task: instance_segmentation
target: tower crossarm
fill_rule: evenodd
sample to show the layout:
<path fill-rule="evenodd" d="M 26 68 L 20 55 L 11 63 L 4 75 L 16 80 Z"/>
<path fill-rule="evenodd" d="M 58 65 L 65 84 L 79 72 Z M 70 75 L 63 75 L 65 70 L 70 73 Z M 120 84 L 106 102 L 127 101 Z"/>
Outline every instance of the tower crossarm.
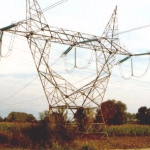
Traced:
<path fill-rule="evenodd" d="M 112 41 L 112 38 L 101 37 L 93 35 L 83 33 L 74 31 L 68 30 L 62 28 L 52 27 L 48 25 L 44 24 L 45 28 L 42 28 L 37 31 L 31 32 L 29 31 L 28 33 L 28 30 L 26 26 L 26 21 L 22 21 L 24 22 L 19 22 L 15 24 L 0 29 L 3 33 L 4 31 L 7 32 L 14 33 L 14 31 L 16 35 L 18 35 L 26 37 L 30 36 L 32 33 L 32 37 L 39 40 L 48 40 L 54 43 L 62 44 L 70 46 L 67 48 L 71 50 L 74 47 L 78 47 L 97 51 L 101 51 L 102 48 L 104 52 L 113 53 L 113 52 L 118 54 L 125 55 L 132 55 L 128 51 L 115 42 L 114 37 Z M 107 46 L 107 48 L 106 50 L 106 45 L 110 45 L 112 46 L 110 47 Z M 43 35 L 43 30 L 45 34 Z M 42 37 L 44 36 L 44 38 Z"/>

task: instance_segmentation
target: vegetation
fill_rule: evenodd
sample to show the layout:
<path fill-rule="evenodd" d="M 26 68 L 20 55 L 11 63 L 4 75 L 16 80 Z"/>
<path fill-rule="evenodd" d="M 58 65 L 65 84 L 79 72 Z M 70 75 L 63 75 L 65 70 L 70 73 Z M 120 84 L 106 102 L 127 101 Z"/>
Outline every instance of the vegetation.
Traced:
<path fill-rule="evenodd" d="M 126 116 L 127 120 L 125 121 L 128 123 L 132 123 L 133 125 L 136 121 L 136 117 L 135 113 L 132 114 L 128 112 L 126 112 Z"/>
<path fill-rule="evenodd" d="M 101 104 L 101 109 L 97 109 L 95 112 L 93 109 L 80 107 L 77 110 L 74 114 L 74 119 L 72 122 L 67 119 L 67 112 L 63 109 L 59 109 L 54 112 L 46 111 L 39 113 L 40 119 L 38 122 L 32 114 L 23 113 L 19 112 L 12 112 L 4 119 L 0 116 L 0 148 L 11 147 L 15 148 L 32 149 L 47 149 L 62 150 L 66 149 L 71 150 L 95 150 L 99 149 L 120 148 L 139 148 L 150 147 L 150 128 L 149 121 L 150 117 L 149 115 L 150 110 L 145 107 L 139 108 L 137 114 L 126 113 L 126 105 L 120 101 L 109 100 Z M 92 134 L 85 134 L 85 136 L 79 136 L 79 134 L 76 134 L 77 127 L 79 132 L 87 129 L 90 131 L 95 131 L 95 126 L 89 126 L 92 122 L 97 124 L 97 122 L 101 122 L 103 118 L 100 111 L 103 111 L 103 115 L 105 120 L 107 124 L 107 129 L 109 137 L 109 140 L 102 140 L 100 143 L 97 138 L 93 138 Z M 137 119 L 137 122 L 134 121 Z"/>
<path fill-rule="evenodd" d="M 79 107 L 74 115 L 75 122 L 79 125 L 79 131 L 82 131 L 86 129 L 84 128 L 88 128 L 88 126 L 93 122 L 94 118 L 94 113 L 92 109 L 88 108 Z"/>
<path fill-rule="evenodd" d="M 148 109 L 145 105 L 144 107 L 140 107 L 138 110 L 138 113 L 136 113 L 136 116 L 138 123 L 143 124 L 150 124 L 150 108 Z"/>
<path fill-rule="evenodd" d="M 150 136 L 150 127 L 149 125 L 145 125 L 131 124 L 125 124 L 123 125 L 116 125 L 108 126 L 108 135 L 112 137 L 117 136 Z"/>
<path fill-rule="evenodd" d="M 110 100 L 103 102 L 101 106 L 103 114 L 104 119 L 106 124 L 109 125 L 119 125 L 125 123 L 127 121 L 126 110 L 127 109 L 125 104 L 120 101 Z"/>
<path fill-rule="evenodd" d="M 22 112 L 12 112 L 8 115 L 9 116 L 5 118 L 5 121 L 12 122 L 35 122 L 36 121 L 35 117 L 31 114 L 29 114 Z"/>
<path fill-rule="evenodd" d="M 89 138 L 80 138 L 76 137 L 75 136 L 73 140 L 65 140 L 63 136 L 60 136 L 58 139 L 58 134 L 52 133 L 51 131 L 51 134 L 46 134 L 45 128 L 40 125 L 36 123 L 16 123 L 15 123 L 4 122 L 0 123 L 0 147 L 15 147 L 16 150 L 18 147 L 36 149 L 36 148 L 51 149 L 65 149 L 73 150 L 75 149 L 80 150 L 84 148 L 86 148 L 90 150 L 94 150 L 110 148 L 141 148 L 150 147 L 150 142 L 149 144 L 150 136 L 150 126 L 148 125 L 134 125 L 130 124 L 122 125 L 117 125 L 108 126 L 108 132 L 110 137 L 109 140 L 103 140 L 100 142 L 97 140 L 93 140 Z"/>
<path fill-rule="evenodd" d="M 3 119 L 0 115 L 0 122 L 3 122 Z"/>
<path fill-rule="evenodd" d="M 63 109 L 60 109 L 55 112 L 44 111 L 43 113 L 40 113 L 40 120 L 39 124 L 41 131 L 42 129 L 43 139 L 47 140 L 45 139 L 51 138 L 51 139 L 59 141 L 60 140 L 67 141 L 71 139 L 71 136 L 69 139 L 65 125 L 65 122 L 67 122 L 66 118 L 66 114 Z"/>

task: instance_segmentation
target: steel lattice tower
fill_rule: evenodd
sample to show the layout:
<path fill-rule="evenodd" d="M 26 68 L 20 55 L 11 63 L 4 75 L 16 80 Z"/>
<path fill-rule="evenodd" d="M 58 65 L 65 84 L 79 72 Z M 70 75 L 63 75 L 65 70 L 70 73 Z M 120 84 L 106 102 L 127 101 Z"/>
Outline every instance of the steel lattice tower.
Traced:
<path fill-rule="evenodd" d="M 61 108 L 68 111 L 73 114 L 69 116 L 73 118 L 76 110 L 81 107 L 86 109 L 90 108 L 91 109 L 100 111 L 99 115 L 102 117 L 101 121 L 97 122 L 93 120 L 84 126 L 84 130 L 80 131 L 76 129 L 77 133 L 85 134 L 89 134 L 100 133 L 101 137 L 107 136 L 107 132 L 103 129 L 105 125 L 102 114 L 101 109 L 101 104 L 103 100 L 114 63 L 116 53 L 117 54 L 122 54 L 129 55 L 129 52 L 127 51 L 119 45 L 119 40 L 117 34 L 118 29 L 117 20 L 117 6 L 115 9 L 101 37 L 93 35 L 84 34 L 79 32 L 71 31 L 60 28 L 52 27 L 48 25 L 40 7 L 37 0 L 26 0 L 26 20 L 13 24 L 7 28 L 2 28 L 4 29 L 0 31 L 5 31 L 22 36 L 26 37 L 34 60 L 46 97 L 48 101 L 50 110 L 54 111 Z M 68 45 L 68 49 L 62 54 L 66 55 L 70 52 L 73 47 L 88 49 L 96 52 L 96 57 L 97 75 L 95 79 L 86 84 L 80 88 L 76 88 L 73 84 L 70 83 L 54 70 L 53 70 L 49 64 L 50 55 L 51 47 L 51 43 L 56 43 L 61 44 Z M 90 131 L 92 126 L 94 130 Z"/>

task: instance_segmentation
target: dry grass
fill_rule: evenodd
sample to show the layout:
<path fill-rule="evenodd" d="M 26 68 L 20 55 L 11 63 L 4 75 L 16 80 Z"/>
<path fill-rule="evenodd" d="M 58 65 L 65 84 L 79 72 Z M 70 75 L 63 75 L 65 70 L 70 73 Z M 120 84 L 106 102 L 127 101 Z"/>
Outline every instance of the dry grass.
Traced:
<path fill-rule="evenodd" d="M 114 148 L 127 149 L 133 149 L 146 148 L 150 148 L 150 136 L 141 137 L 135 136 L 137 137 L 114 137 L 110 138 L 110 148 Z"/>
<path fill-rule="evenodd" d="M 64 143 L 63 146 L 58 144 L 57 141 L 55 144 L 54 142 L 53 148 L 46 150 L 64 150 L 62 149 L 71 150 L 95 150 L 112 149 L 141 149 L 150 148 L 150 136 L 145 136 L 147 137 L 112 137 L 108 139 L 110 140 L 100 140 L 102 141 L 94 140 L 85 140 L 79 139 L 81 140 L 75 140 L 74 142 L 70 143 Z M 5 146 L 1 146 L 0 149 L 3 150 L 31 150 L 34 148 L 24 148 L 26 149 L 18 148 L 6 148 Z M 36 149 L 44 150 L 47 148 L 41 148 L 37 147 Z"/>
<path fill-rule="evenodd" d="M 111 137 L 107 140 L 99 140 L 101 141 L 95 140 L 84 140 L 74 141 L 71 145 L 72 150 L 81 150 L 84 148 L 82 147 L 87 148 L 89 149 L 87 150 L 93 150 L 110 149 L 139 149 L 150 148 L 150 136 L 145 136 L 147 137 Z"/>

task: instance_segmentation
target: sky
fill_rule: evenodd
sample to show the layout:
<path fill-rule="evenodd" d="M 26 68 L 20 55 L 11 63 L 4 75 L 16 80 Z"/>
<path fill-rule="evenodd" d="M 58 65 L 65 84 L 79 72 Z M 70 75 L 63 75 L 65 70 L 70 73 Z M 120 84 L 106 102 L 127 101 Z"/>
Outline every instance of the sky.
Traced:
<path fill-rule="evenodd" d="M 112 13 L 116 6 L 117 6 L 119 32 L 121 32 L 140 27 L 150 24 L 150 1 L 144 0 L 93 0 L 68 0 L 62 4 L 43 13 L 48 23 L 51 26 L 57 27 L 94 35 L 101 36 Z M 44 110 L 48 110 L 48 104 L 40 81 L 27 43 L 25 39 L 17 36 L 15 39 L 12 50 L 9 56 L 0 60 L 0 116 L 5 117 L 11 112 L 15 111 L 31 113 L 37 118 L 39 117 L 39 112 L 43 112 Z M 149 56 L 133 57 L 133 72 L 135 77 L 131 77 L 131 61 L 129 60 L 122 64 L 120 69 L 119 65 L 114 65 L 111 77 L 105 94 L 104 101 L 111 99 L 119 100 L 127 105 L 127 112 L 133 113 L 137 113 L 138 109 L 142 106 L 150 107 L 150 68 L 145 72 L 149 63 Z M 131 53 L 145 53 L 150 51 L 150 27 L 149 27 L 118 35 L 121 42 Z M 0 28 L 11 24 L 12 23 L 25 19 L 26 14 L 25 13 L 26 5 L 25 0 L 6 0 L 1 2 L 0 9 Z M 9 50 L 11 35 L 6 33 L 3 38 L 2 53 L 6 54 Z M 39 3 L 42 9 L 43 9 L 59 1 L 55 0 L 39 0 Z M 59 52 L 60 47 L 54 45 L 53 48 Z M 116 56 L 116 62 L 125 57 Z M 82 55 L 82 60 L 83 64 L 87 61 Z M 121 70 L 123 71 L 124 77 L 122 77 Z M 144 77 L 140 77 L 143 73 Z M 91 54 L 85 54 L 88 56 Z"/>

